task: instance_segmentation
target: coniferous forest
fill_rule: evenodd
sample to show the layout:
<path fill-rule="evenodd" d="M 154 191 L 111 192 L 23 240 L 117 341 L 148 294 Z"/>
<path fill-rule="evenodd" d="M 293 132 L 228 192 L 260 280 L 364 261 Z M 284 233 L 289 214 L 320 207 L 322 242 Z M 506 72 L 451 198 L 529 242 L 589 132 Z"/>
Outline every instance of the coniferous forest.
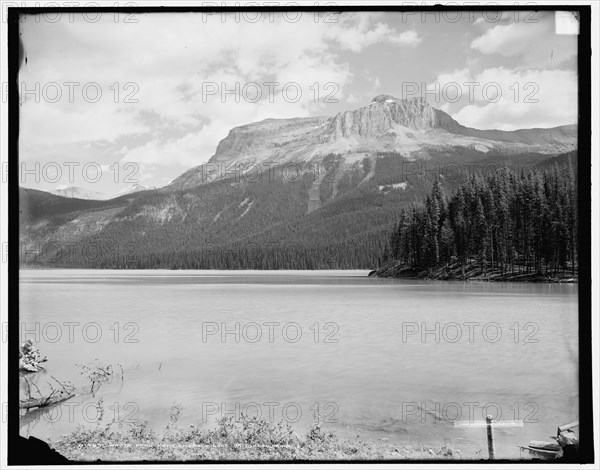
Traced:
<path fill-rule="evenodd" d="M 308 174 L 291 183 L 273 179 L 261 184 L 238 185 L 219 181 L 179 191 L 149 191 L 105 201 L 76 200 L 21 188 L 21 236 L 20 259 L 24 265 L 62 268 L 133 269 L 376 269 L 375 275 L 441 278 L 470 278 L 480 276 L 516 276 L 577 277 L 577 153 L 569 153 L 545 159 L 534 165 L 521 160 L 527 169 L 515 169 L 514 161 L 493 160 L 497 169 L 479 170 L 477 166 L 456 176 L 437 169 L 449 158 L 426 162 L 429 172 L 405 171 L 404 166 L 410 164 L 399 154 L 379 155 L 370 166 L 361 161 L 340 175 L 335 184 L 324 181 L 319 186 L 320 209 L 311 211 L 308 203 L 316 181 Z"/>
<path fill-rule="evenodd" d="M 563 166 L 556 165 L 543 169 L 536 168 L 517 174 L 505 167 L 485 176 L 473 175 L 448 197 L 439 181 L 434 181 L 432 189 L 423 202 L 401 210 L 399 218 L 391 233 L 383 255 L 383 266 L 376 274 L 389 276 L 402 270 L 406 273 L 420 273 L 425 277 L 436 270 L 439 278 L 466 278 L 475 276 L 495 274 L 500 276 L 534 274 L 550 277 L 577 277 L 577 183 L 574 168 L 570 161 Z M 454 275 L 448 276 L 449 269 L 454 269 Z M 385 270 L 393 264 L 395 270 Z M 465 275 L 465 270 L 471 270 L 471 275 Z"/>

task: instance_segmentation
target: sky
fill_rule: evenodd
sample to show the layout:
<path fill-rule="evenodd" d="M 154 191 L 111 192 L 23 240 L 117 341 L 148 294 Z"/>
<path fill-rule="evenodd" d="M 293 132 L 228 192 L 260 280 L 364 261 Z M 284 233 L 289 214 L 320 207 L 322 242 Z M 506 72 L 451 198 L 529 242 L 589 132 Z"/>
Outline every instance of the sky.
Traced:
<path fill-rule="evenodd" d="M 242 14 L 171 13 L 133 14 L 51 14 L 23 17 L 20 28 L 26 58 L 20 70 L 21 116 L 19 144 L 22 186 L 45 190 L 76 186 L 110 195 L 137 183 L 160 187 L 194 166 L 207 162 L 231 128 L 269 118 L 327 116 L 368 105 L 376 95 L 387 94 L 400 98 L 425 97 L 433 106 L 449 113 L 461 124 L 482 129 L 513 129 L 577 124 L 577 24 L 568 12 L 561 12 L 557 22 L 555 12 L 448 12 L 444 13 L 358 12 L 329 13 L 264 11 Z"/>

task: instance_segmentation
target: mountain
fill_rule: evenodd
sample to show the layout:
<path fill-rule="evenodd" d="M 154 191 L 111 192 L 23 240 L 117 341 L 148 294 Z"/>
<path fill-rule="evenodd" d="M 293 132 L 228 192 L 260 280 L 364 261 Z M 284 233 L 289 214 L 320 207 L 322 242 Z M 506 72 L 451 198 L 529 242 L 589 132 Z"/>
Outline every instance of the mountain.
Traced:
<path fill-rule="evenodd" d="M 125 195 L 148 190 L 157 189 L 154 186 L 148 187 L 138 183 L 135 183 L 121 191 L 118 192 L 111 196 L 105 194 L 100 192 L 91 191 L 84 188 L 74 186 L 70 187 L 62 188 L 50 191 L 51 194 L 68 198 L 84 199 L 89 200 L 106 200 L 119 197 Z"/>
<path fill-rule="evenodd" d="M 123 190 L 118 192 L 112 196 L 112 198 L 119 197 L 123 195 L 125 195 L 148 190 L 157 189 L 154 186 L 148 187 L 138 183 L 136 183 L 125 189 Z"/>
<path fill-rule="evenodd" d="M 400 209 L 426 197 L 434 180 L 440 180 L 445 190 L 451 191 L 474 173 L 482 173 L 499 165 L 524 166 L 577 157 L 577 126 L 510 131 L 468 129 L 423 100 L 401 100 L 381 94 L 367 106 L 328 117 L 265 120 L 232 129 L 207 163 L 188 170 L 164 188 L 128 192 L 107 201 L 70 201 L 50 194 L 21 189 L 21 240 L 24 245 L 37 247 L 22 259 L 26 264 L 63 267 L 275 269 L 374 268 Z M 96 247 L 97 257 L 85 256 L 90 246 Z M 44 257 L 37 254 L 46 246 L 53 247 Z"/>
<path fill-rule="evenodd" d="M 446 113 L 433 107 L 424 99 L 401 100 L 387 95 L 379 95 L 367 106 L 330 117 L 283 119 L 270 119 L 234 128 L 219 144 L 209 163 L 189 170 L 171 183 L 172 188 L 180 189 L 193 186 L 212 180 L 226 169 L 238 166 L 248 172 L 262 163 L 297 164 L 323 163 L 323 158 L 331 154 L 343 155 L 343 163 L 351 165 L 377 153 L 394 151 L 409 160 L 426 159 L 434 153 L 446 152 L 452 149 L 474 150 L 483 154 L 487 153 L 509 155 L 524 153 L 557 154 L 567 152 L 576 148 L 577 126 L 570 125 L 547 129 L 526 129 L 514 131 L 480 130 L 462 126 Z"/>
<path fill-rule="evenodd" d="M 95 200 L 104 200 L 110 198 L 102 193 L 89 190 L 80 187 L 72 186 L 51 191 L 51 195 L 52 194 L 69 198 L 73 198 Z"/>

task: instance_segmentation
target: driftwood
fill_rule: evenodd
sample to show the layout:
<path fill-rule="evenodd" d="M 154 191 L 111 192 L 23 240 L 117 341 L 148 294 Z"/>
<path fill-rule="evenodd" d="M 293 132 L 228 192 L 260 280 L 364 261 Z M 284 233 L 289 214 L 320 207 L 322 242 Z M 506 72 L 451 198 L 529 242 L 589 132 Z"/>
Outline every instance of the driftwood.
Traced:
<path fill-rule="evenodd" d="M 44 395 L 36 384 L 29 380 L 25 374 L 34 372 L 38 372 L 43 369 L 40 363 L 47 362 L 46 357 L 42 357 L 38 349 L 34 346 L 32 341 L 28 339 L 21 345 L 19 353 L 19 363 L 20 375 L 24 380 L 27 387 L 27 398 L 19 400 L 19 408 L 27 410 L 34 408 L 41 408 L 51 406 L 62 402 L 74 396 L 74 387 L 70 382 L 60 381 L 51 376 L 52 380 L 61 387 L 59 389 L 55 388 L 49 381 L 50 391 L 49 395 Z M 32 387 L 36 388 L 37 397 L 32 396 Z"/>
<path fill-rule="evenodd" d="M 27 377 L 26 373 L 19 373 L 24 380 L 27 387 L 26 394 L 26 398 L 20 400 L 19 408 L 24 410 L 37 409 L 48 407 L 58 404 L 75 396 L 75 388 L 71 382 L 65 381 L 61 381 L 52 376 L 52 380 L 61 388 L 55 388 L 49 381 L 50 391 L 49 395 L 42 393 L 38 386 Z M 82 370 L 81 374 L 87 376 L 91 383 L 91 390 L 85 393 L 91 393 L 93 397 L 95 393 L 103 383 L 107 382 L 113 378 L 113 369 L 112 365 L 104 366 L 96 362 L 94 362 L 89 365 L 78 365 Z M 121 381 L 124 376 L 122 365 L 117 364 L 121 371 Z M 36 390 L 36 396 L 32 396 L 32 387 Z"/>
<path fill-rule="evenodd" d="M 114 375 L 112 365 L 104 366 L 96 361 L 88 365 L 78 365 L 81 369 L 81 374 L 87 377 L 91 383 L 91 390 L 81 391 L 76 392 L 74 385 L 70 382 L 66 381 L 61 381 L 52 376 L 51 378 L 59 387 L 55 387 L 49 381 L 50 392 L 43 393 L 37 385 L 29 379 L 32 376 L 25 371 L 19 372 L 26 386 L 26 398 L 20 399 L 19 408 L 26 411 L 21 416 L 21 426 L 36 420 L 48 409 L 82 393 L 86 394 L 91 393 L 93 397 L 96 391 L 100 388 L 102 384 L 111 380 Z M 124 374 L 122 366 L 117 364 L 120 369 L 121 382 L 123 382 Z M 35 396 L 32 395 L 32 389 L 35 389 Z"/>
<path fill-rule="evenodd" d="M 19 409 L 26 409 L 44 407 L 50 406 L 62 402 L 71 398 L 76 395 L 73 393 L 69 394 L 65 394 L 61 393 L 61 394 L 54 396 L 51 395 L 46 397 L 36 398 L 31 398 L 24 400 L 20 400 Z"/>
<path fill-rule="evenodd" d="M 70 382 L 60 381 L 52 376 L 51 377 L 62 389 L 55 389 L 49 381 L 48 383 L 51 389 L 50 395 L 45 396 L 42 394 L 38 386 L 29 380 L 22 372 L 20 375 L 24 379 L 27 386 L 27 398 L 19 401 L 19 409 L 26 409 L 46 407 L 62 402 L 74 396 L 74 387 Z M 31 393 L 31 389 L 32 385 L 37 391 L 38 397 L 34 398 Z"/>

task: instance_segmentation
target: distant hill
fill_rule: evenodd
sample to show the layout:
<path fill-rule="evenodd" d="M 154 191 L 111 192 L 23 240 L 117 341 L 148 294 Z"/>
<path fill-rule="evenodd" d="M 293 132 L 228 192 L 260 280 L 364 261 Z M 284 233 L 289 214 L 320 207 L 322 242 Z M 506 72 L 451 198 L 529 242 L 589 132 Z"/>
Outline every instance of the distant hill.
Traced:
<path fill-rule="evenodd" d="M 99 192 L 91 191 L 80 187 L 72 186 L 51 191 L 51 193 L 60 196 L 71 198 L 85 199 L 96 200 L 104 200 L 110 198 L 103 193 Z"/>
<path fill-rule="evenodd" d="M 57 189 L 49 192 L 52 194 L 59 196 L 70 198 L 93 200 L 106 200 L 119 197 L 125 195 L 148 190 L 157 189 L 153 186 L 149 187 L 136 183 L 112 195 L 107 195 L 101 192 L 97 192 L 75 186 Z"/>

